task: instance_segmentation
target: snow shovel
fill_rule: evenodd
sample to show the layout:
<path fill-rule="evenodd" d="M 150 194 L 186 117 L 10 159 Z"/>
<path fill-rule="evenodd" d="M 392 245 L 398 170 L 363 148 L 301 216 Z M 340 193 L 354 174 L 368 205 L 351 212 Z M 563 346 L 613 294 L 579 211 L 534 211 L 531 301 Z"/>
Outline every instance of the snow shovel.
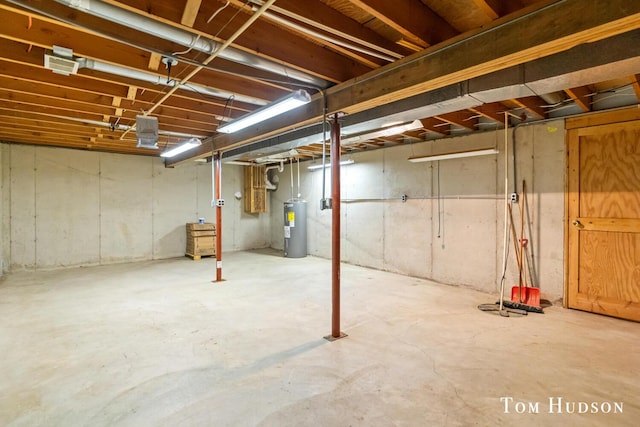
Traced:
<path fill-rule="evenodd" d="M 526 184 L 523 179 L 523 185 L 521 214 L 520 247 L 516 247 L 516 257 L 518 261 L 519 277 L 519 285 L 512 287 L 511 301 L 521 305 L 533 307 L 540 309 L 540 289 L 527 286 L 525 262 L 527 257 L 525 253 L 527 250 L 528 240 L 524 236 L 524 224 L 526 220 Z M 515 235 L 515 230 L 512 224 L 512 234 Z"/>

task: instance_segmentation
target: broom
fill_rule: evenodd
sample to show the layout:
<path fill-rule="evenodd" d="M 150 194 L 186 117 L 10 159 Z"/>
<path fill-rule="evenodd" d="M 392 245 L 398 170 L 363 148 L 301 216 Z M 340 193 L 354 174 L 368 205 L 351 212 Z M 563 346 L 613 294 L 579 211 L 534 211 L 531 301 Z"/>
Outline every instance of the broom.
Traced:
<path fill-rule="evenodd" d="M 509 210 L 511 231 L 518 265 L 519 277 L 519 285 L 512 287 L 511 301 L 505 301 L 504 305 L 511 308 L 515 308 L 525 310 L 530 312 L 543 313 L 540 303 L 540 289 L 527 286 L 526 278 L 525 259 L 525 253 L 528 242 L 524 237 L 524 226 L 526 214 L 526 183 L 523 179 L 523 185 L 521 215 L 520 245 L 518 247 L 516 233 L 512 218 L 512 210 L 510 204 L 508 210 Z"/>

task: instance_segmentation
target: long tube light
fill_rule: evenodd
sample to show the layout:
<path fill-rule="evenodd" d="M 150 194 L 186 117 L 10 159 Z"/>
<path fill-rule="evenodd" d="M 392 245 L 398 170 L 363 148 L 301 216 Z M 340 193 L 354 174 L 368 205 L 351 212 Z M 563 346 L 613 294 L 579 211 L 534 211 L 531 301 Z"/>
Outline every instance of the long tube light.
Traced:
<path fill-rule="evenodd" d="M 322 164 L 314 164 L 316 165 L 312 165 L 308 166 L 308 170 L 315 170 L 320 169 L 324 166 Z M 348 159 L 340 162 L 341 167 L 342 166 L 345 165 L 349 165 L 354 163 L 354 160 L 350 159 Z M 330 163 L 327 163 L 325 166 L 326 168 L 330 168 L 331 167 Z"/>
<path fill-rule="evenodd" d="M 415 120 L 406 124 L 393 126 L 354 136 L 350 136 L 341 138 L 341 144 L 346 144 L 369 140 L 377 138 L 386 137 L 401 134 L 405 132 L 422 128 L 423 126 L 420 120 Z"/>
<path fill-rule="evenodd" d="M 171 149 L 160 154 L 160 156 L 168 158 L 173 157 L 179 154 L 201 145 L 201 140 L 197 138 L 191 138 L 183 143 Z"/>
<path fill-rule="evenodd" d="M 287 96 L 273 103 L 252 112 L 238 119 L 229 122 L 219 127 L 216 131 L 223 133 L 232 133 L 284 113 L 307 103 L 311 100 L 310 95 L 305 91 L 300 89 L 295 91 Z"/>
<path fill-rule="evenodd" d="M 408 160 L 411 162 L 425 162 L 460 158 L 471 157 L 487 155 L 496 154 L 498 153 L 498 149 L 492 148 L 490 149 L 486 149 L 458 152 L 447 153 L 435 155 L 431 155 L 411 157 Z"/>

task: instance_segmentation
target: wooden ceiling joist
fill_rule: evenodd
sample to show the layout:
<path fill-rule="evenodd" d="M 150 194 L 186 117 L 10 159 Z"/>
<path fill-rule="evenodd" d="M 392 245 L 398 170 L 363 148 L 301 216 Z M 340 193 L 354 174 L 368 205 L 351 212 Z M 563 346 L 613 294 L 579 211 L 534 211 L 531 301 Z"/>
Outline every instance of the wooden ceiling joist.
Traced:
<path fill-rule="evenodd" d="M 506 111 L 506 107 L 500 103 L 494 102 L 496 103 L 489 103 L 483 104 L 477 107 L 469 108 L 469 110 L 493 121 L 500 123 L 504 123 L 505 119 L 504 112 Z"/>
<path fill-rule="evenodd" d="M 593 0 L 591 8 L 585 8 L 581 0 L 568 0 L 564 2 L 545 3 L 546 7 L 530 11 L 515 21 L 509 21 L 490 26 L 464 43 L 430 48 L 377 70 L 364 78 L 339 84 L 327 90 L 327 103 L 329 115 L 335 112 L 355 113 L 492 72 L 563 51 L 581 43 L 595 41 L 635 29 L 640 28 L 640 2 L 631 4 L 624 0 Z M 213 139 L 213 150 L 224 150 L 232 148 L 283 132 L 294 127 L 318 122 L 322 116 L 321 97 L 316 97 L 314 101 L 285 117 L 277 118 L 248 130 L 232 135 L 222 135 Z M 211 150 L 205 145 L 192 156 L 211 155 Z M 190 157 L 186 155 L 169 160 L 167 165 L 176 165 Z M 566 23 L 560 26 L 549 26 L 550 21 Z M 527 37 L 522 36 L 522 27 L 528 28 Z M 493 40 L 502 40 L 498 45 Z M 580 20 L 572 19 L 580 15 Z"/>
<path fill-rule="evenodd" d="M 585 112 L 591 111 L 592 92 L 589 88 L 585 86 L 570 88 L 565 90 L 568 96 Z"/>
<path fill-rule="evenodd" d="M 505 109 L 526 108 L 529 122 L 546 116 L 546 104 L 562 91 L 585 112 L 590 108 L 591 95 L 630 85 L 638 97 L 618 97 L 594 106 L 595 110 L 640 99 L 635 48 L 640 31 L 640 4 L 623 0 L 547 0 L 452 0 L 445 3 L 438 0 L 278 0 L 229 46 L 242 60 L 219 56 L 203 68 L 199 67 L 211 51 L 193 46 L 194 40 L 224 42 L 255 14 L 254 8 L 244 0 L 154 0 L 100 0 L 99 4 L 120 9 L 129 18 L 113 23 L 111 13 L 100 17 L 64 2 L 32 0 L 0 1 L 0 135 L 18 142 L 150 154 L 135 147 L 135 134 L 128 135 L 139 114 L 151 113 L 159 119 L 161 136 L 173 132 L 205 138 L 205 143 L 197 149 L 165 162 L 168 167 L 196 157 L 210 157 L 213 151 L 245 152 L 243 159 L 251 159 L 252 144 L 279 135 L 278 141 L 294 146 L 303 126 L 321 123 L 325 105 L 317 87 L 307 87 L 313 98 L 306 106 L 232 135 L 216 135 L 216 128 L 226 120 L 237 118 L 298 88 L 296 72 L 306 74 L 324 89 L 328 115 L 338 113 L 352 116 L 345 123 L 380 123 L 384 117 L 400 118 L 403 108 L 421 120 L 424 128 L 404 134 L 345 145 L 342 151 L 349 152 L 442 137 L 456 131 L 480 130 L 478 119 L 502 123 Z M 81 66 L 76 75 L 62 76 L 44 68 L 44 56 L 53 54 L 54 45 L 69 48 Z M 511 89 L 519 80 L 491 80 L 491 74 L 506 68 L 526 68 L 531 89 L 543 97 L 507 99 L 523 92 Z M 417 117 L 409 98 L 424 95 L 444 98 L 442 110 L 427 108 L 421 110 L 436 117 Z M 457 104 L 448 101 L 465 90 L 488 103 L 466 110 L 453 111 Z M 323 147 L 318 144 L 300 147 L 300 156 L 320 156 Z M 99 65 L 116 65 L 109 73 L 93 70 L 89 59 Z M 161 149 L 177 143 L 177 137 L 160 136 Z M 603 52 L 600 62 L 578 59 L 589 57 L 589 49 Z M 169 54 L 179 61 L 168 70 L 161 59 Z M 589 81 L 571 76 L 577 72 L 600 77 Z M 490 85 L 487 90 L 470 84 L 481 81 Z M 184 77 L 190 86 L 174 89 Z M 547 74 L 556 79 L 546 85 Z"/>
<path fill-rule="evenodd" d="M 435 116 L 436 119 L 458 126 L 471 130 L 475 130 L 478 123 L 478 119 L 474 115 L 474 113 L 469 111 L 458 111 L 454 112 Z"/>
<path fill-rule="evenodd" d="M 635 74 L 631 79 L 632 83 L 631 83 L 637 98 L 640 102 L 640 74 Z"/>
<path fill-rule="evenodd" d="M 503 14 L 503 4 L 498 0 L 473 0 L 477 7 L 478 7 L 486 14 L 489 19 L 494 20 Z"/>
<path fill-rule="evenodd" d="M 447 123 L 440 120 L 434 117 L 430 118 L 421 119 L 423 129 L 429 132 L 444 136 L 450 134 L 450 128 Z"/>
<path fill-rule="evenodd" d="M 187 0 L 181 20 L 181 24 L 190 27 L 192 27 L 194 24 L 199 11 L 202 0 Z"/>
<path fill-rule="evenodd" d="M 544 108 L 543 109 L 544 101 L 536 96 L 529 96 L 531 97 L 526 97 L 514 99 L 511 100 L 513 103 L 526 110 L 529 114 L 533 115 L 536 119 L 541 120 L 545 118 L 546 114 Z"/>
<path fill-rule="evenodd" d="M 377 49 L 384 53 L 390 54 L 395 51 L 398 59 L 411 53 L 412 51 L 404 48 L 366 27 L 359 24 L 354 20 L 323 3 L 319 1 L 279 0 L 272 6 L 273 11 L 295 20 L 339 37 L 345 40 L 356 43 L 368 48 Z"/>
<path fill-rule="evenodd" d="M 391 2 L 387 0 L 351 0 L 351 3 L 364 10 L 400 33 L 404 38 L 419 46 L 424 47 L 436 44 L 456 35 L 457 31 L 430 9 L 419 2 L 411 0 L 398 0 Z"/>

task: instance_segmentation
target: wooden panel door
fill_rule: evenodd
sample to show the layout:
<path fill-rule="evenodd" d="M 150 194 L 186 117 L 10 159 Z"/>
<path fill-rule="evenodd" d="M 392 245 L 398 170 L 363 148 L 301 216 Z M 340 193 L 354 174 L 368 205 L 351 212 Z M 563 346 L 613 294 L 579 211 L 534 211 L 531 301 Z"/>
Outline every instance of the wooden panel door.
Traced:
<path fill-rule="evenodd" d="M 568 132 L 569 150 L 569 254 L 568 307 L 632 320 L 640 321 L 640 121 L 573 129 Z"/>

